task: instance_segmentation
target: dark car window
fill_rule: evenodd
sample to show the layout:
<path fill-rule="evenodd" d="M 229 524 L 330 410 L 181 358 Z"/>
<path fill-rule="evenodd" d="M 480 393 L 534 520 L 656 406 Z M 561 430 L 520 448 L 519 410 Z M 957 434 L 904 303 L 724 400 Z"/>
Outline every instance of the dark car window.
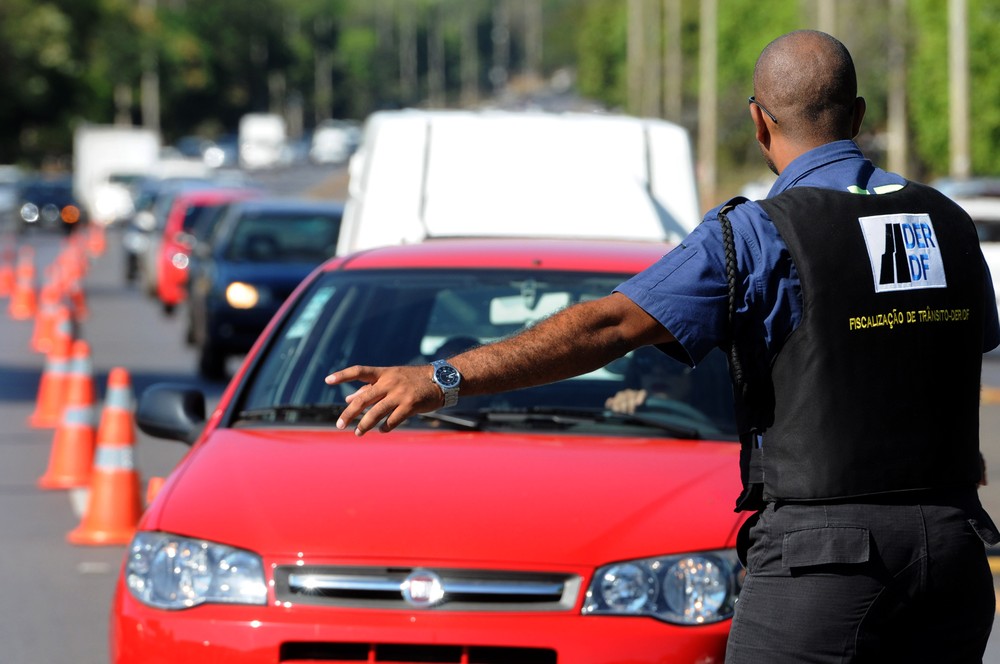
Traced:
<path fill-rule="evenodd" d="M 39 180 L 27 184 L 22 190 L 22 198 L 27 201 L 38 203 L 53 203 L 62 205 L 74 202 L 72 180 Z"/>
<path fill-rule="evenodd" d="M 1000 219 L 992 220 L 973 218 L 980 242 L 1000 242 Z"/>
<path fill-rule="evenodd" d="M 396 272 L 353 271 L 328 273 L 315 281 L 277 331 L 254 372 L 240 409 L 342 403 L 351 386 L 327 386 L 322 379 L 334 370 L 356 364 L 373 365 L 422 364 L 463 351 L 470 346 L 499 339 L 532 324 L 566 306 L 606 295 L 622 281 L 625 275 L 591 275 L 576 273 L 545 273 L 467 269 L 442 271 L 431 270 Z M 699 431 L 698 437 L 731 438 L 734 431 L 732 396 L 725 356 L 717 352 L 693 371 L 654 348 L 644 348 L 583 376 L 539 387 L 496 395 L 462 399 L 454 410 L 504 412 L 568 409 L 604 411 L 606 400 L 624 389 L 648 388 L 660 401 L 650 400 L 650 415 L 657 403 L 673 419 Z"/>
<path fill-rule="evenodd" d="M 194 204 L 190 205 L 186 208 L 184 218 L 182 221 L 182 230 L 187 233 L 193 234 L 198 238 L 203 238 L 210 231 L 218 217 L 224 209 L 224 205 L 217 203 L 208 203 L 204 204 Z"/>
<path fill-rule="evenodd" d="M 185 219 L 185 229 L 189 231 L 198 241 L 207 241 L 212 235 L 220 219 L 222 219 L 229 207 L 229 204 L 221 204 L 201 207 L 197 206 L 192 208 L 193 212 L 190 221 L 190 226 L 187 225 L 189 219 Z"/>
<path fill-rule="evenodd" d="M 248 214 L 241 217 L 230 235 L 224 257 L 232 261 L 277 262 L 305 262 L 318 263 L 334 254 L 339 233 L 340 215 L 300 214 Z"/>

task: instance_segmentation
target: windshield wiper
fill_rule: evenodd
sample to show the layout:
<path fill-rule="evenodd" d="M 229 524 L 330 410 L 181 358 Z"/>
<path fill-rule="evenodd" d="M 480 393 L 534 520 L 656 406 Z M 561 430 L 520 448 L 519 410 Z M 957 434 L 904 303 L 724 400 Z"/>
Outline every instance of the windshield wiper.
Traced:
<path fill-rule="evenodd" d="M 452 414 L 434 411 L 419 414 L 419 418 L 452 425 L 460 429 L 477 430 L 481 430 L 485 417 L 487 413 L 462 411 L 462 413 Z"/>
<path fill-rule="evenodd" d="M 525 408 L 503 409 L 484 409 L 477 411 L 467 411 L 451 414 L 438 412 L 423 414 L 422 417 L 454 425 L 458 427 L 473 430 L 480 430 L 489 424 L 521 424 L 542 423 L 563 427 L 577 425 L 583 423 L 620 424 L 650 428 L 666 433 L 673 437 L 696 440 L 704 437 L 699 429 L 672 423 L 661 417 L 638 414 L 617 413 L 599 408 L 534 406 Z"/>
<path fill-rule="evenodd" d="M 309 422 L 313 423 L 320 422 L 324 423 L 335 422 L 345 408 L 346 404 L 305 404 L 301 405 L 280 405 L 244 410 L 237 414 L 236 422 L 273 422 L 292 423 Z"/>
<path fill-rule="evenodd" d="M 629 425 L 637 425 L 660 430 L 674 437 L 695 440 L 702 439 L 703 435 L 699 429 L 678 425 L 665 420 L 661 417 L 645 415 L 638 413 L 619 413 L 612 411 L 604 411 L 604 421 L 614 421 Z"/>

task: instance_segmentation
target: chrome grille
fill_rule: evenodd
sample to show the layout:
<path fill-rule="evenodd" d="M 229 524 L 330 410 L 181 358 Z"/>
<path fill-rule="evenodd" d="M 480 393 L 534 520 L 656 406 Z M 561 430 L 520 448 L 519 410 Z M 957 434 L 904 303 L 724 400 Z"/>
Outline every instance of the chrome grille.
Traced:
<path fill-rule="evenodd" d="M 431 570 L 440 580 L 443 597 L 432 609 L 452 611 L 570 611 L 575 604 L 581 585 L 580 576 L 569 574 L 435 568 Z M 338 607 L 353 607 L 412 610 L 416 607 L 404 599 L 403 587 L 410 575 L 424 570 L 414 568 L 304 566 L 284 566 L 276 568 L 274 577 L 276 598 L 281 602 Z"/>

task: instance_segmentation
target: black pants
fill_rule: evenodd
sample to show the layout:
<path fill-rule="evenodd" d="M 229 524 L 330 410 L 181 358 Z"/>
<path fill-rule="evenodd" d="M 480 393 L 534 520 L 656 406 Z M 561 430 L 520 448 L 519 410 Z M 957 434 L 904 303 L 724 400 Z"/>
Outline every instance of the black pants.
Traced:
<path fill-rule="evenodd" d="M 937 664 L 981 662 L 994 619 L 995 595 L 984 544 L 999 541 L 996 529 L 973 490 L 958 496 L 939 497 L 921 504 L 769 504 L 749 533 L 748 574 L 738 602 L 728 644 L 726 664 L 863 663 L 888 664 L 896 662 Z"/>

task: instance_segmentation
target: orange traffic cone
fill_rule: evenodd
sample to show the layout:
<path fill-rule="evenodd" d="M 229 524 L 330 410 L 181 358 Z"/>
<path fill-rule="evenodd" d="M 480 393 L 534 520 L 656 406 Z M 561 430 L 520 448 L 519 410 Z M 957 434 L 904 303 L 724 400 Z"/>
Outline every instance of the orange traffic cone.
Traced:
<path fill-rule="evenodd" d="M 40 380 L 35 409 L 29 418 L 29 425 L 35 428 L 54 428 L 59 425 L 65 404 L 68 385 L 73 341 L 73 328 L 68 309 L 64 306 L 57 312 L 51 350 L 47 353 L 45 367 Z"/>
<path fill-rule="evenodd" d="M 134 397 L 128 372 L 119 366 L 109 373 L 107 392 L 98 429 L 96 450 L 86 511 L 78 527 L 66 535 L 70 543 L 88 545 L 125 544 L 131 539 L 142 511 L 139 476 L 135 469 L 134 456 L 135 435 L 132 414 Z"/>
<path fill-rule="evenodd" d="M 75 340 L 72 347 L 70 371 L 65 404 L 60 424 L 55 431 L 47 470 L 38 481 L 38 487 L 45 489 L 64 489 L 87 486 L 91 479 L 95 446 L 94 411 L 94 389 L 89 344 L 82 340 Z"/>
<path fill-rule="evenodd" d="M 99 257 L 104 253 L 106 246 L 106 239 L 105 226 L 98 224 L 92 224 L 89 228 L 89 232 L 87 236 L 87 248 L 88 254 L 92 257 Z"/>
<path fill-rule="evenodd" d="M 0 254 L 0 297 L 9 297 L 13 292 L 16 281 L 15 274 L 13 256 L 13 249 L 6 245 Z"/>
<path fill-rule="evenodd" d="M 18 253 L 17 266 L 15 272 L 15 285 L 9 303 L 9 315 L 16 320 L 25 320 L 35 316 L 37 305 L 37 296 L 35 292 L 35 284 L 36 274 L 34 264 L 34 250 L 28 246 L 24 246 Z"/>
<path fill-rule="evenodd" d="M 82 283 L 87 271 L 87 262 L 84 250 L 78 243 L 66 245 L 56 260 L 60 272 L 61 290 L 68 301 L 74 320 L 82 321 L 86 319 L 88 314 L 85 291 Z"/>
<path fill-rule="evenodd" d="M 165 484 L 165 478 L 161 476 L 155 476 L 150 478 L 147 483 L 146 498 L 146 504 L 149 505 L 155 500 Z"/>
<path fill-rule="evenodd" d="M 42 287 L 39 294 L 39 303 L 36 311 L 35 322 L 31 343 L 32 350 L 42 353 L 48 353 L 52 346 L 58 314 L 63 299 L 61 290 L 58 281 L 58 276 L 53 271 Z"/>

